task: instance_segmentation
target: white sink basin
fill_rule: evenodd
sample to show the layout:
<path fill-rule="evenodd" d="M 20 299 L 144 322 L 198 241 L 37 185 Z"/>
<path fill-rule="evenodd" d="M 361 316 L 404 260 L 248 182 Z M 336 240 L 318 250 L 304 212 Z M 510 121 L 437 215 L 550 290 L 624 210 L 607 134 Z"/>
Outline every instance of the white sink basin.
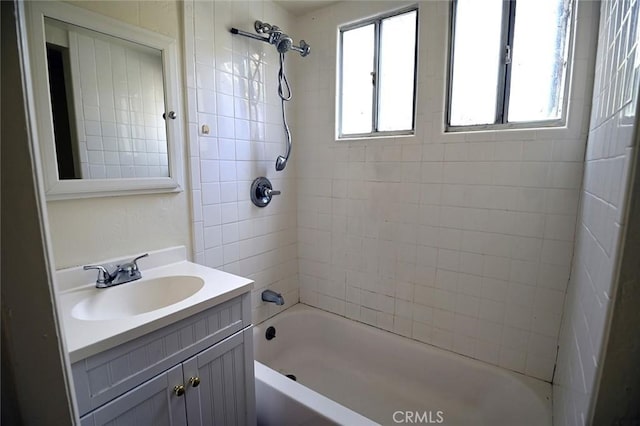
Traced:
<path fill-rule="evenodd" d="M 82 320 L 95 321 L 119 319 L 136 316 L 176 304 L 192 296 L 202 289 L 205 283 L 203 279 L 193 276 L 167 276 L 157 278 L 132 282 L 104 289 L 91 290 L 91 294 L 73 306 L 70 316 Z"/>

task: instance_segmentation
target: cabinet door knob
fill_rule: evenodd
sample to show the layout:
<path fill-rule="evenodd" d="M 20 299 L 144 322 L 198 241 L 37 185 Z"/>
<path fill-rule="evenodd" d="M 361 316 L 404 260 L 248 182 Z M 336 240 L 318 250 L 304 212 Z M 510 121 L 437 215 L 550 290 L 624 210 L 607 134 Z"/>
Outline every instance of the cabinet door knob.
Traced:
<path fill-rule="evenodd" d="M 196 376 L 197 377 L 191 377 L 189 380 L 193 388 L 194 387 L 198 387 L 200 383 L 200 378 Z"/>
<path fill-rule="evenodd" d="M 185 387 L 182 385 L 176 385 L 173 389 L 174 392 L 176 396 L 180 397 L 181 396 L 185 393 Z"/>

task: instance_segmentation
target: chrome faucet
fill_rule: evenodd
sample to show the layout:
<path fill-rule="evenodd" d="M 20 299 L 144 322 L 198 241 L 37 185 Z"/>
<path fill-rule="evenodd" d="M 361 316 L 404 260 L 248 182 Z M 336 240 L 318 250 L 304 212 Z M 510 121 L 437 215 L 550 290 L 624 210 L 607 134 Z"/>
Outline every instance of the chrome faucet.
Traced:
<path fill-rule="evenodd" d="M 284 299 L 280 293 L 277 293 L 271 290 L 266 290 L 262 292 L 261 296 L 262 300 L 267 302 L 274 303 L 279 306 L 284 305 Z"/>
<path fill-rule="evenodd" d="M 110 272 L 107 265 L 89 265 L 83 266 L 84 271 L 94 269 L 98 270 L 98 277 L 96 281 L 96 288 L 106 288 L 133 281 L 142 278 L 137 262 L 140 259 L 148 256 L 148 252 L 142 255 L 137 257 L 130 262 L 125 263 L 116 266 L 114 271 Z"/>

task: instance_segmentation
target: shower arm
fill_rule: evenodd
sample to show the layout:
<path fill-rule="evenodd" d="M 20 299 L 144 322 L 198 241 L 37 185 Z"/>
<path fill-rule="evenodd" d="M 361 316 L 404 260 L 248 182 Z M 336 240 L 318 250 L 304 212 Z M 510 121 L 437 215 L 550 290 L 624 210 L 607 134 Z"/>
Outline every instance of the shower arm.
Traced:
<path fill-rule="evenodd" d="M 271 35 L 268 37 L 264 37 L 235 28 L 231 28 L 230 31 L 232 34 L 239 35 L 261 41 L 271 44 L 277 44 L 277 40 Z M 310 52 L 310 45 L 305 42 L 305 40 L 300 40 L 300 46 L 291 45 L 289 50 L 293 50 L 299 52 L 302 57 L 306 57 Z"/>
<path fill-rule="evenodd" d="M 269 37 L 264 37 L 235 28 L 231 28 L 230 31 L 232 34 L 245 36 L 246 37 L 262 41 L 267 43 L 271 43 Z"/>

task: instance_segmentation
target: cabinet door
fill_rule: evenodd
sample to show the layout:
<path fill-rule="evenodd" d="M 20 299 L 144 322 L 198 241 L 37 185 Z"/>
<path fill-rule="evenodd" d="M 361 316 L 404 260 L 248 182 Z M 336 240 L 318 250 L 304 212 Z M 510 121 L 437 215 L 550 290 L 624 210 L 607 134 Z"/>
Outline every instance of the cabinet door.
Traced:
<path fill-rule="evenodd" d="M 189 359 L 183 363 L 184 380 L 187 387 L 186 398 L 188 422 L 189 426 L 234 425 L 254 425 L 256 421 L 255 416 L 255 391 L 253 363 L 252 328 L 249 327 Z M 198 386 L 193 386 L 190 378 L 197 378 L 199 382 Z"/>
<path fill-rule="evenodd" d="M 135 388 L 103 406 L 82 419 L 81 426 L 187 426 L 186 416 L 185 395 L 177 396 L 173 391 L 174 386 L 183 384 L 182 366 L 178 365 Z"/>

